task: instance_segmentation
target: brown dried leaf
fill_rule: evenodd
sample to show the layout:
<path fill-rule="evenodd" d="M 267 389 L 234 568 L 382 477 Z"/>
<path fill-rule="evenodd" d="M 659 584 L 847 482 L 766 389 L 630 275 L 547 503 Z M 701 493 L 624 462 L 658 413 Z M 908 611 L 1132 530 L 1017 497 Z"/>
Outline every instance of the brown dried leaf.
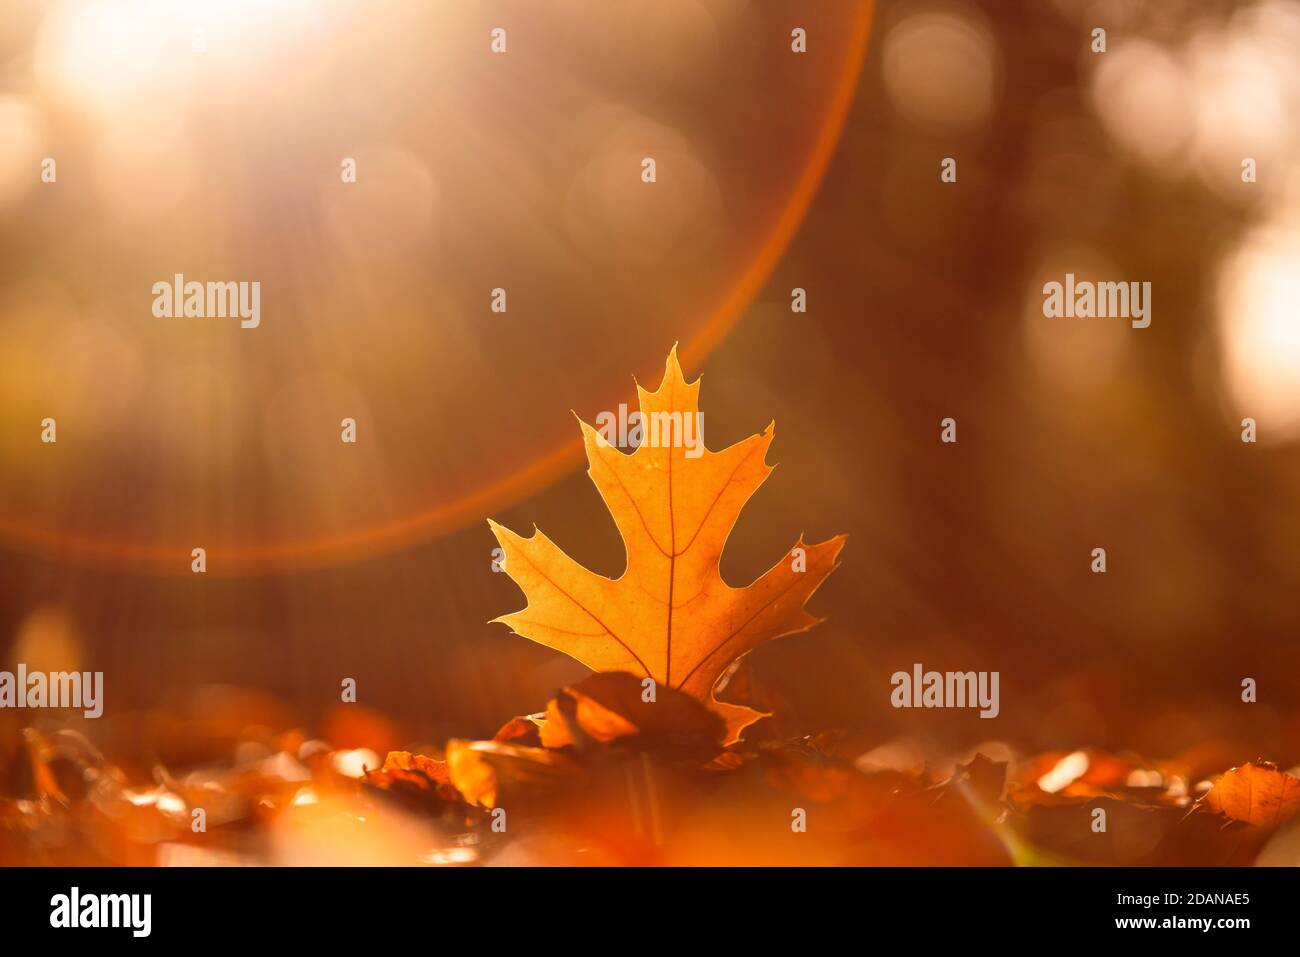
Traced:
<path fill-rule="evenodd" d="M 366 772 L 364 779 L 367 784 L 383 788 L 397 781 L 404 781 L 422 789 L 436 790 L 445 785 L 450 785 L 450 778 L 446 762 L 405 751 L 390 751 L 387 756 L 381 769 Z"/>
<path fill-rule="evenodd" d="M 490 808 L 498 807 L 503 791 L 526 787 L 542 792 L 572 777 L 579 768 L 566 754 L 542 748 L 527 747 L 493 741 L 471 741 L 452 739 L 446 745 L 447 763 L 451 782 L 466 802 Z"/>
<path fill-rule="evenodd" d="M 945 786 L 950 789 L 955 788 L 981 805 L 982 809 L 991 809 L 1000 803 L 1006 788 L 1007 774 L 1007 762 L 994 761 L 981 753 L 976 753 L 969 763 L 958 766 Z"/>
<path fill-rule="evenodd" d="M 619 741 L 632 747 L 672 751 L 704 761 L 717 755 L 727 728 L 721 717 L 694 698 L 675 689 L 664 687 L 656 689 L 655 700 L 645 701 L 642 680 L 627 672 L 594 673 L 576 685 L 564 689 L 549 703 L 541 730 L 541 742 L 550 749 L 593 742 L 604 744 Z"/>
<path fill-rule="evenodd" d="M 542 745 L 538 723 L 530 717 L 515 717 L 508 722 L 494 735 L 493 740 L 499 742 L 516 744 L 525 746 L 538 747 Z"/>

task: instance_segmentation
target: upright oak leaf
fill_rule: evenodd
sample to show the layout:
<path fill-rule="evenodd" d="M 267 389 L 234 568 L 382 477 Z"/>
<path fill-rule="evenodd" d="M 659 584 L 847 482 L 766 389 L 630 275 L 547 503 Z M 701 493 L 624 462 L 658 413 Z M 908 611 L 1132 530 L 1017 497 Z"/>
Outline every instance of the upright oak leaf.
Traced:
<path fill-rule="evenodd" d="M 704 449 L 698 405 L 699 380 L 686 384 L 674 348 L 668 357 L 663 382 L 654 394 L 638 387 L 643 441 L 633 454 L 624 454 L 591 425 L 581 423 L 591 476 L 615 522 L 626 548 L 627 570 L 613 581 L 576 563 L 538 529 L 527 539 L 490 520 L 489 524 L 504 551 L 504 569 L 526 594 L 526 608 L 497 619 L 519 634 L 567 654 L 596 671 L 626 671 L 689 694 L 719 713 L 726 723 L 728 744 L 738 740 L 742 729 L 765 715 L 748 708 L 716 700 L 714 687 L 730 664 L 767 639 L 807 630 L 820 621 L 803 609 L 807 600 L 834 568 L 847 536 L 841 535 L 816 545 L 802 541 L 752 584 L 735 589 L 721 579 L 718 562 L 741 508 L 773 469 L 764 462 L 774 426 L 716 453 Z"/>

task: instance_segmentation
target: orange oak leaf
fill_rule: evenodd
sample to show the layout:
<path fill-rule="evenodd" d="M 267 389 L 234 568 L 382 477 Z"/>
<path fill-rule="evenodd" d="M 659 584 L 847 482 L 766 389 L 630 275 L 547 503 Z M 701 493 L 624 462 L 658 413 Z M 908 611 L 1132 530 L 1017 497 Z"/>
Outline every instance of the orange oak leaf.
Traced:
<path fill-rule="evenodd" d="M 764 574 L 747 587 L 735 588 L 723 581 L 718 568 L 723 548 L 744 505 L 773 469 L 764 462 L 774 426 L 716 453 L 704 448 L 698 403 L 699 381 L 686 383 L 673 347 L 659 390 L 651 393 L 638 386 L 643 441 L 632 454 L 623 453 L 598 430 L 581 422 L 591 477 L 614 520 L 625 545 L 627 568 L 617 580 L 603 577 L 577 563 L 537 529 L 528 539 L 488 520 L 505 554 L 503 568 L 525 593 L 527 607 L 496 619 L 518 634 L 565 653 L 598 672 L 625 671 L 687 693 L 716 711 L 726 722 L 728 744 L 738 741 L 742 729 L 765 715 L 749 708 L 716 700 L 713 688 L 731 663 L 767 639 L 807 630 L 820 621 L 803 609 L 806 601 L 834 569 L 847 536 L 840 535 L 819 544 L 800 542 Z"/>
<path fill-rule="evenodd" d="M 1250 763 L 1229 770 L 1219 777 L 1203 800 L 1205 805 L 1216 812 L 1251 825 L 1272 827 L 1300 812 L 1300 778 L 1281 771 L 1274 765 L 1267 763 Z"/>

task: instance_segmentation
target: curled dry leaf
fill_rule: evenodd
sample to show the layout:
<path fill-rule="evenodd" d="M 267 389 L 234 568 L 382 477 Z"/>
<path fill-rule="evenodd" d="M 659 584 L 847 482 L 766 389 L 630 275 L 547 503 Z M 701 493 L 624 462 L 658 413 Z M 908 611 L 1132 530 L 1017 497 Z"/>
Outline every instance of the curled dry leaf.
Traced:
<path fill-rule="evenodd" d="M 563 753 L 542 748 L 528 747 L 493 741 L 471 741 L 452 739 L 446 745 L 447 765 L 451 782 L 466 802 L 492 808 L 499 806 L 503 792 L 528 788 L 536 795 L 575 777 L 580 771 L 579 766 Z"/>
<path fill-rule="evenodd" d="M 387 756 L 382 767 L 376 771 L 366 771 L 363 780 L 366 785 L 382 790 L 424 793 L 448 802 L 458 800 L 458 793 L 452 784 L 446 762 L 405 751 L 391 751 Z"/>
<path fill-rule="evenodd" d="M 726 727 L 721 717 L 690 696 L 671 688 L 658 689 L 654 700 L 648 702 L 640 679 L 628 673 L 610 672 L 591 675 L 575 686 L 564 688 L 548 706 L 540 737 L 545 747 L 558 748 L 592 742 L 604 745 L 619 740 L 632 747 L 651 748 L 705 761 L 716 755 L 726 734 Z"/>
<path fill-rule="evenodd" d="M 537 747 L 541 746 L 541 741 L 538 722 L 542 720 L 540 716 L 514 717 L 499 729 L 492 739 L 495 741 Z"/>
<path fill-rule="evenodd" d="M 504 569 L 526 594 L 527 607 L 498 619 L 518 634 L 565 653 L 598 672 L 621 671 L 654 679 L 660 688 L 680 690 L 709 706 L 726 720 L 728 744 L 738 740 L 742 729 L 764 715 L 750 708 L 717 701 L 714 688 L 732 663 L 767 639 L 807 630 L 819 621 L 803 609 L 806 601 L 835 567 L 846 537 L 841 535 L 818 544 L 799 542 L 761 577 L 744 588 L 732 588 L 719 573 L 720 556 L 741 509 L 771 471 L 764 458 L 773 437 L 773 427 L 716 453 L 704 448 L 698 404 L 699 382 L 685 383 L 675 350 L 668 357 L 663 381 L 655 393 L 638 388 L 645 439 L 632 455 L 624 454 L 591 425 L 581 423 L 591 476 L 610 512 L 626 547 L 627 565 L 623 575 L 612 580 L 580 566 L 539 530 L 526 539 L 494 522 L 489 523 L 505 553 Z"/>
<path fill-rule="evenodd" d="M 1204 806 L 1215 812 L 1251 825 L 1263 827 L 1275 827 L 1300 812 L 1300 779 L 1279 770 L 1276 765 L 1267 762 L 1249 764 L 1231 769 L 1220 776 L 1203 800 Z"/>
<path fill-rule="evenodd" d="M 945 787 L 956 790 L 977 806 L 982 813 L 991 814 L 1001 803 L 1006 787 L 1008 764 L 1003 761 L 994 761 L 981 753 L 976 753 L 967 764 L 958 765 Z"/>

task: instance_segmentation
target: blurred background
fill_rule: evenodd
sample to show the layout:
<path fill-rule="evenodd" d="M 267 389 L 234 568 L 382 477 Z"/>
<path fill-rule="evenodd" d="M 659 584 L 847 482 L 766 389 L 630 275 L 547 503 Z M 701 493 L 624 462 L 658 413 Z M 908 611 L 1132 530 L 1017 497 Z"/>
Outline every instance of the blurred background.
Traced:
<path fill-rule="evenodd" d="M 722 567 L 731 584 L 748 583 L 796 540 L 850 533 L 842 567 L 809 604 L 827 623 L 753 652 L 733 692 L 777 712 L 753 737 L 851 729 L 867 745 L 904 737 L 938 753 L 997 738 L 1029 751 L 1090 745 L 1165 757 L 1216 741 L 1237 758 L 1300 762 L 1300 125 L 1300 3 L 1106 0 L 857 3 L 730 0 L 651 2 L 23 2 L 0 3 L 0 666 L 104 671 L 105 716 L 83 728 L 101 747 L 147 761 L 185 759 L 187 720 L 329 726 L 343 677 L 355 677 L 372 747 L 433 746 L 449 735 L 484 736 L 585 673 L 581 665 L 485 622 L 524 603 L 507 576 L 493 573 L 488 516 L 523 531 L 535 523 L 581 563 L 616 576 L 623 549 L 579 458 L 575 421 L 635 399 L 633 376 L 652 388 L 675 341 L 689 378 L 702 372 L 708 443 L 715 449 L 776 421 L 775 473 L 742 514 Z M 917 661 L 934 670 L 1000 670 L 1002 714 L 891 710 L 889 675 Z M 152 318 L 150 285 L 181 271 L 188 279 L 261 281 L 263 324 Z M 1041 284 L 1068 271 L 1082 278 L 1152 282 L 1153 323 L 1043 318 Z M 0 712 L 4 730 L 61 716 Z M 958 419 L 958 444 L 938 442 L 942 417 Z M 358 445 L 338 441 L 343 416 L 358 420 Z M 58 419 L 58 445 L 39 443 L 43 417 Z M 193 547 L 207 547 L 209 574 L 190 574 Z M 1257 679 L 1259 703 L 1240 702 L 1242 677 Z M 1240 441 L 1242 417 L 1258 420 L 1258 444 Z M 1108 573 L 1089 572 L 1094 547 L 1107 548 Z M 656 158 L 658 182 L 640 182 L 642 157 Z M 508 312 L 489 311 L 492 288 L 507 289 Z M 507 29 L 507 53 L 488 51 L 495 26 Z M 807 54 L 790 52 L 792 28 L 807 30 Z M 357 184 L 339 181 L 344 157 L 357 159 Z M 957 183 L 939 181 L 944 157 L 958 160 Z M 57 183 L 40 182 L 42 158 L 57 160 Z M 807 290 L 807 313 L 790 312 L 792 288 Z M 1257 160 L 1258 182 L 1242 183 L 1242 158 Z M 1107 30 L 1106 53 L 1091 52 L 1093 28 Z"/>

